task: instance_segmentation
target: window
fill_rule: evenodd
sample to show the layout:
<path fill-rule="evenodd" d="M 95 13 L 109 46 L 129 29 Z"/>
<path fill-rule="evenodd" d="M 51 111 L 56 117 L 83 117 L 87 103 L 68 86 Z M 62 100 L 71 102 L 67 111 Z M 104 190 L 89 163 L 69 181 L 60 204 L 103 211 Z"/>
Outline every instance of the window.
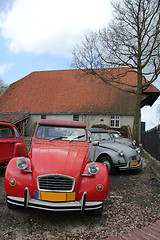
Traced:
<path fill-rule="evenodd" d="M 118 116 L 111 116 L 111 119 L 110 126 L 115 128 L 119 128 L 120 126 L 120 117 Z"/>
<path fill-rule="evenodd" d="M 79 115 L 75 115 L 77 114 L 73 115 L 73 121 L 79 121 Z"/>
<path fill-rule="evenodd" d="M 0 138 L 13 138 L 14 136 L 12 131 L 10 127 L 0 126 Z"/>
<path fill-rule="evenodd" d="M 41 119 L 46 119 L 46 115 L 41 115 Z"/>
<path fill-rule="evenodd" d="M 39 139 L 47 139 L 51 141 L 55 140 L 66 141 L 85 141 L 87 140 L 87 136 L 86 131 L 84 128 L 74 128 L 70 127 L 52 126 L 39 126 L 36 133 L 36 137 Z"/>

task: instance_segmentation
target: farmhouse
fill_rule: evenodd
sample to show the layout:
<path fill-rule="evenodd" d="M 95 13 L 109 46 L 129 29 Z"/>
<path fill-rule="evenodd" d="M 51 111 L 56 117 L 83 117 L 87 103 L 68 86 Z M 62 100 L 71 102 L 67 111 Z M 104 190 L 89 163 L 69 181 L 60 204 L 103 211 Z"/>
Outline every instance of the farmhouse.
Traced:
<path fill-rule="evenodd" d="M 0 98 L 0 120 L 13 122 L 18 125 L 22 132 L 27 135 L 31 135 L 35 126 L 40 119 L 60 119 L 80 121 L 86 122 L 87 126 L 90 127 L 96 124 L 105 124 L 114 128 L 119 128 L 123 125 L 133 127 L 135 95 L 133 94 L 124 92 L 105 83 L 101 80 L 93 77 L 80 77 L 80 70 L 60 70 L 58 71 L 41 71 L 33 72 L 21 79 L 11 84 L 8 89 L 4 92 Z M 160 95 L 160 91 L 155 87 L 152 84 L 146 91 L 142 98 L 141 107 L 147 105 L 151 106 Z M 126 74 L 122 79 L 122 82 L 128 82 L 134 85 L 136 82 L 136 72 L 131 71 Z M 118 70 L 123 72 L 124 68 Z"/>

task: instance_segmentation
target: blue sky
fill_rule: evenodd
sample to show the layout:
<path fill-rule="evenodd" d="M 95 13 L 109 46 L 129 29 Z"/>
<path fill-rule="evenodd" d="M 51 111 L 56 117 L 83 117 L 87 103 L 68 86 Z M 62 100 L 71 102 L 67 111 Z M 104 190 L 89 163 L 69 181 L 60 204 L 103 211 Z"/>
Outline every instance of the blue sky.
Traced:
<path fill-rule="evenodd" d="M 34 71 L 53 70 L 69 69 L 72 59 L 72 51 L 74 46 L 80 42 L 87 31 L 99 29 L 107 25 L 107 24 L 111 18 L 111 13 L 110 0 L 51 0 L 0 0 L 0 78 L 4 83 L 9 84 L 18 80 Z M 157 109 L 160 105 L 160 99 L 151 107 L 146 107 L 142 109 L 142 120 L 147 122 L 147 129 L 154 127 L 160 119 L 158 115 Z M 160 90 L 160 82 L 157 81 L 156 85 Z"/>

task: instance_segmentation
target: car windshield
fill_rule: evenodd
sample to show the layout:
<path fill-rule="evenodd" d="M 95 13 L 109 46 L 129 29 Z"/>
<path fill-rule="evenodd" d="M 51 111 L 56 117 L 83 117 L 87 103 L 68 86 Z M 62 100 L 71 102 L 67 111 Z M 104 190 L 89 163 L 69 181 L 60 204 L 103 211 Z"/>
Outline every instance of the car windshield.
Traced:
<path fill-rule="evenodd" d="M 87 139 L 86 130 L 83 128 L 71 128 L 67 127 L 51 126 L 39 126 L 36 133 L 36 138 L 41 139 L 47 139 L 51 141 L 55 140 L 72 141 L 86 141 Z"/>
<path fill-rule="evenodd" d="M 120 134 L 116 133 L 112 133 L 112 136 L 115 138 L 120 138 Z"/>
<path fill-rule="evenodd" d="M 108 140 L 112 138 L 112 136 L 108 133 L 92 133 L 92 136 L 95 141 Z"/>
<path fill-rule="evenodd" d="M 0 138 L 13 138 L 14 136 L 12 131 L 10 127 L 8 126 L 1 126 L 0 124 Z"/>

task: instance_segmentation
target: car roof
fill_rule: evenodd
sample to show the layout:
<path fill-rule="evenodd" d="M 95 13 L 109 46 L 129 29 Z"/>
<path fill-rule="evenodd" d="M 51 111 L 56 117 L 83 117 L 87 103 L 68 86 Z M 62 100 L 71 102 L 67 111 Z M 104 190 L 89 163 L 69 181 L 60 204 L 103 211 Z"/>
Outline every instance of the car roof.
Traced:
<path fill-rule="evenodd" d="M 113 130 L 107 130 L 100 128 L 88 128 L 88 130 L 92 133 L 121 133 L 119 131 Z"/>
<path fill-rule="evenodd" d="M 118 133 L 119 135 L 120 132 L 116 130 L 106 130 L 110 133 Z"/>
<path fill-rule="evenodd" d="M 108 133 L 108 130 L 103 129 L 99 128 L 88 128 L 88 130 L 92 133 Z"/>
<path fill-rule="evenodd" d="M 9 122 L 1 121 L 0 120 L 0 125 L 9 126 L 15 126 L 15 125 Z"/>
<path fill-rule="evenodd" d="M 40 119 L 39 125 L 43 125 L 48 126 L 46 125 L 53 126 L 58 126 L 73 127 L 86 128 L 86 124 L 83 122 L 78 121 L 74 121 L 58 120 L 50 120 L 42 119 L 41 121 Z"/>

